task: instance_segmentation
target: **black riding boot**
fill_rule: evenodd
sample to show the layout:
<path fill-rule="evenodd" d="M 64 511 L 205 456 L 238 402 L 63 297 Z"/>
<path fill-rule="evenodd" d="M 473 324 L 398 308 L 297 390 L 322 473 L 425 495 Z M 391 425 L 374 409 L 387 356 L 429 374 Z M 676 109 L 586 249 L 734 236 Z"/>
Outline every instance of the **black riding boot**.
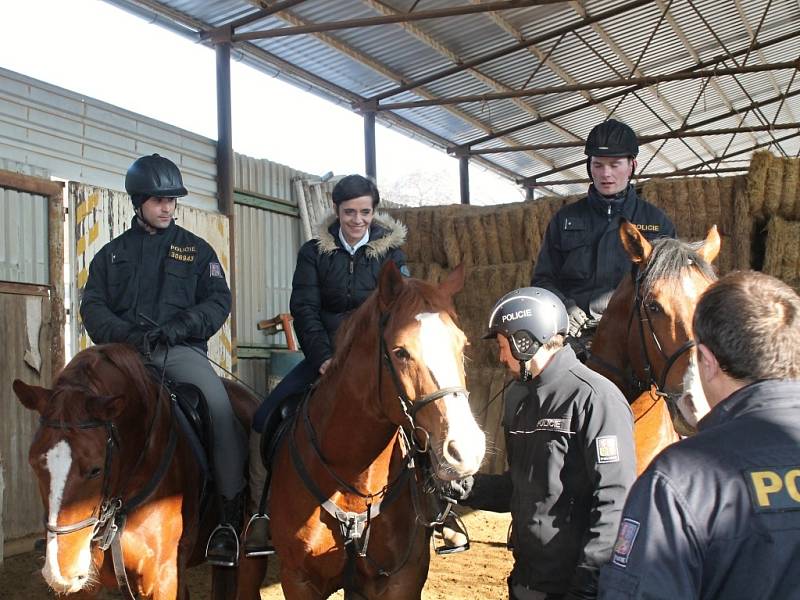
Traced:
<path fill-rule="evenodd" d="M 441 555 L 451 554 L 461 552 L 470 549 L 469 537 L 464 524 L 460 517 L 452 510 L 450 510 L 441 525 L 434 528 L 442 540 L 442 544 L 434 547 L 436 554 Z"/>
<path fill-rule="evenodd" d="M 214 530 L 209 538 L 206 551 L 206 559 L 211 565 L 226 567 L 237 567 L 239 557 L 239 543 L 238 532 L 242 529 L 243 493 L 239 492 L 233 499 L 222 499 L 222 517 L 221 522 Z"/>
<path fill-rule="evenodd" d="M 270 540 L 270 521 L 268 516 L 262 513 L 253 515 L 250 519 L 243 535 L 244 541 L 243 541 L 245 556 L 250 557 L 258 557 L 267 556 L 275 553 L 275 549 Z"/>

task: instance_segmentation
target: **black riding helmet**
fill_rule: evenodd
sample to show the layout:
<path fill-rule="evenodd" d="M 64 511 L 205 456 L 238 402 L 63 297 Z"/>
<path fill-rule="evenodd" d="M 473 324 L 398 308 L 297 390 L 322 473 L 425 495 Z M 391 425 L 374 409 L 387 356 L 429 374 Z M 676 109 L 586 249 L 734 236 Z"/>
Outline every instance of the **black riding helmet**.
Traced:
<path fill-rule="evenodd" d="M 509 340 L 512 356 L 523 364 L 529 361 L 542 345 L 558 334 L 567 334 L 569 319 L 563 302 L 551 291 L 536 287 L 523 287 L 508 293 L 496 303 L 490 315 L 487 334 L 483 338 L 488 340 L 500 333 Z"/>
<path fill-rule="evenodd" d="M 139 157 L 130 167 L 127 172 L 125 182 L 125 187 L 136 210 L 149 198 L 154 197 L 172 198 L 185 196 L 189 194 L 183 184 L 181 173 L 177 166 L 170 160 L 157 154 Z"/>
<path fill-rule="evenodd" d="M 587 138 L 584 151 L 588 158 L 586 166 L 588 175 L 592 180 L 591 167 L 591 157 L 624 157 L 635 158 L 639 152 L 638 142 L 635 132 L 627 125 L 614 119 L 609 119 L 594 127 L 590 132 Z"/>

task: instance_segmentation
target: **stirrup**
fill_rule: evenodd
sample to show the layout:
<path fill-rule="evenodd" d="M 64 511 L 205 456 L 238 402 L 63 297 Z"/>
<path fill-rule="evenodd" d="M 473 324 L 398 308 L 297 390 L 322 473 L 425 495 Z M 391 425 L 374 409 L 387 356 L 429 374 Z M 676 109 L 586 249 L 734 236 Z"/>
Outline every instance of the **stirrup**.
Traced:
<path fill-rule="evenodd" d="M 238 536 L 234 527 L 228 523 L 221 523 L 217 525 L 209 536 L 205 552 L 206 560 L 210 565 L 224 567 L 236 567 L 238 564 L 240 549 Z M 235 540 L 235 552 L 232 559 L 219 556 L 209 556 L 209 551 L 211 548 L 211 543 L 218 532 L 228 530 Z"/>
<path fill-rule="evenodd" d="M 269 524 L 270 520 L 268 515 L 256 513 L 251 516 L 246 526 L 242 537 L 245 557 L 250 558 L 262 557 L 272 555 L 276 553 L 274 546 L 270 543 L 269 536 Z M 251 539 L 251 533 L 260 533 L 258 529 L 262 526 L 266 528 L 263 543 L 256 539 Z M 252 527 L 257 529 L 251 532 Z M 261 521 L 266 521 L 262 525 Z"/>
<path fill-rule="evenodd" d="M 440 535 L 443 542 L 437 547 L 434 541 L 434 550 L 437 555 L 449 555 L 465 551 L 470 548 L 470 540 L 464 522 L 456 513 L 451 511 L 443 523 L 439 526 L 435 527 L 434 531 Z M 453 532 L 455 536 L 463 536 L 464 540 L 448 538 L 444 533 L 445 528 Z M 455 527 L 451 527 L 447 524 L 455 525 Z"/>

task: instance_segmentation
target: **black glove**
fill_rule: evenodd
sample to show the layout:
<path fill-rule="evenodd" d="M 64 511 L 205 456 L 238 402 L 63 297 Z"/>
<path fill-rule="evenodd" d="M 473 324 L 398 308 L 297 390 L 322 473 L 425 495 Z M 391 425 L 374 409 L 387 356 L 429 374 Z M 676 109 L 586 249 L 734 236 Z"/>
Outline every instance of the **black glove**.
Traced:
<path fill-rule="evenodd" d="M 192 314 L 187 312 L 181 312 L 176 315 L 169 321 L 161 326 L 160 341 L 170 346 L 179 345 L 191 337 L 196 337 L 192 335 L 197 318 Z"/>
<path fill-rule="evenodd" d="M 579 337 L 580 335 L 582 326 L 590 319 L 583 310 L 575 304 L 572 304 L 567 307 L 567 311 L 569 319 L 569 324 L 568 335 L 574 337 Z"/>
<path fill-rule="evenodd" d="M 149 355 L 154 348 L 161 334 L 160 329 L 148 330 L 144 330 L 136 328 L 126 337 L 126 343 L 131 345 L 140 353 L 144 355 Z"/>
<path fill-rule="evenodd" d="M 442 485 L 439 491 L 445 497 L 458 501 L 466 500 L 469 496 L 472 490 L 474 483 L 474 477 L 471 475 L 463 479 L 446 482 L 442 482 Z"/>

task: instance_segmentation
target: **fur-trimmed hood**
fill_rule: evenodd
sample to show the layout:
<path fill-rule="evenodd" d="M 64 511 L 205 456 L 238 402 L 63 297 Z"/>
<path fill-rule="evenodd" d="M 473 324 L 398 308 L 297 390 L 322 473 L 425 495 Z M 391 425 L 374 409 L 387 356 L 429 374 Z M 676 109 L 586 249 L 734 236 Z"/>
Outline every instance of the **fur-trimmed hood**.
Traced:
<path fill-rule="evenodd" d="M 404 224 L 385 213 L 376 213 L 370 225 L 370 239 L 366 245 L 366 255 L 370 258 L 380 258 L 392 249 L 401 247 L 406 239 L 407 229 Z M 318 251 L 322 254 L 334 252 L 341 247 L 337 228 L 332 227 L 339 221 L 336 215 L 331 213 L 320 223 L 316 226 L 314 230 Z M 330 229 L 337 231 L 336 236 Z"/>

